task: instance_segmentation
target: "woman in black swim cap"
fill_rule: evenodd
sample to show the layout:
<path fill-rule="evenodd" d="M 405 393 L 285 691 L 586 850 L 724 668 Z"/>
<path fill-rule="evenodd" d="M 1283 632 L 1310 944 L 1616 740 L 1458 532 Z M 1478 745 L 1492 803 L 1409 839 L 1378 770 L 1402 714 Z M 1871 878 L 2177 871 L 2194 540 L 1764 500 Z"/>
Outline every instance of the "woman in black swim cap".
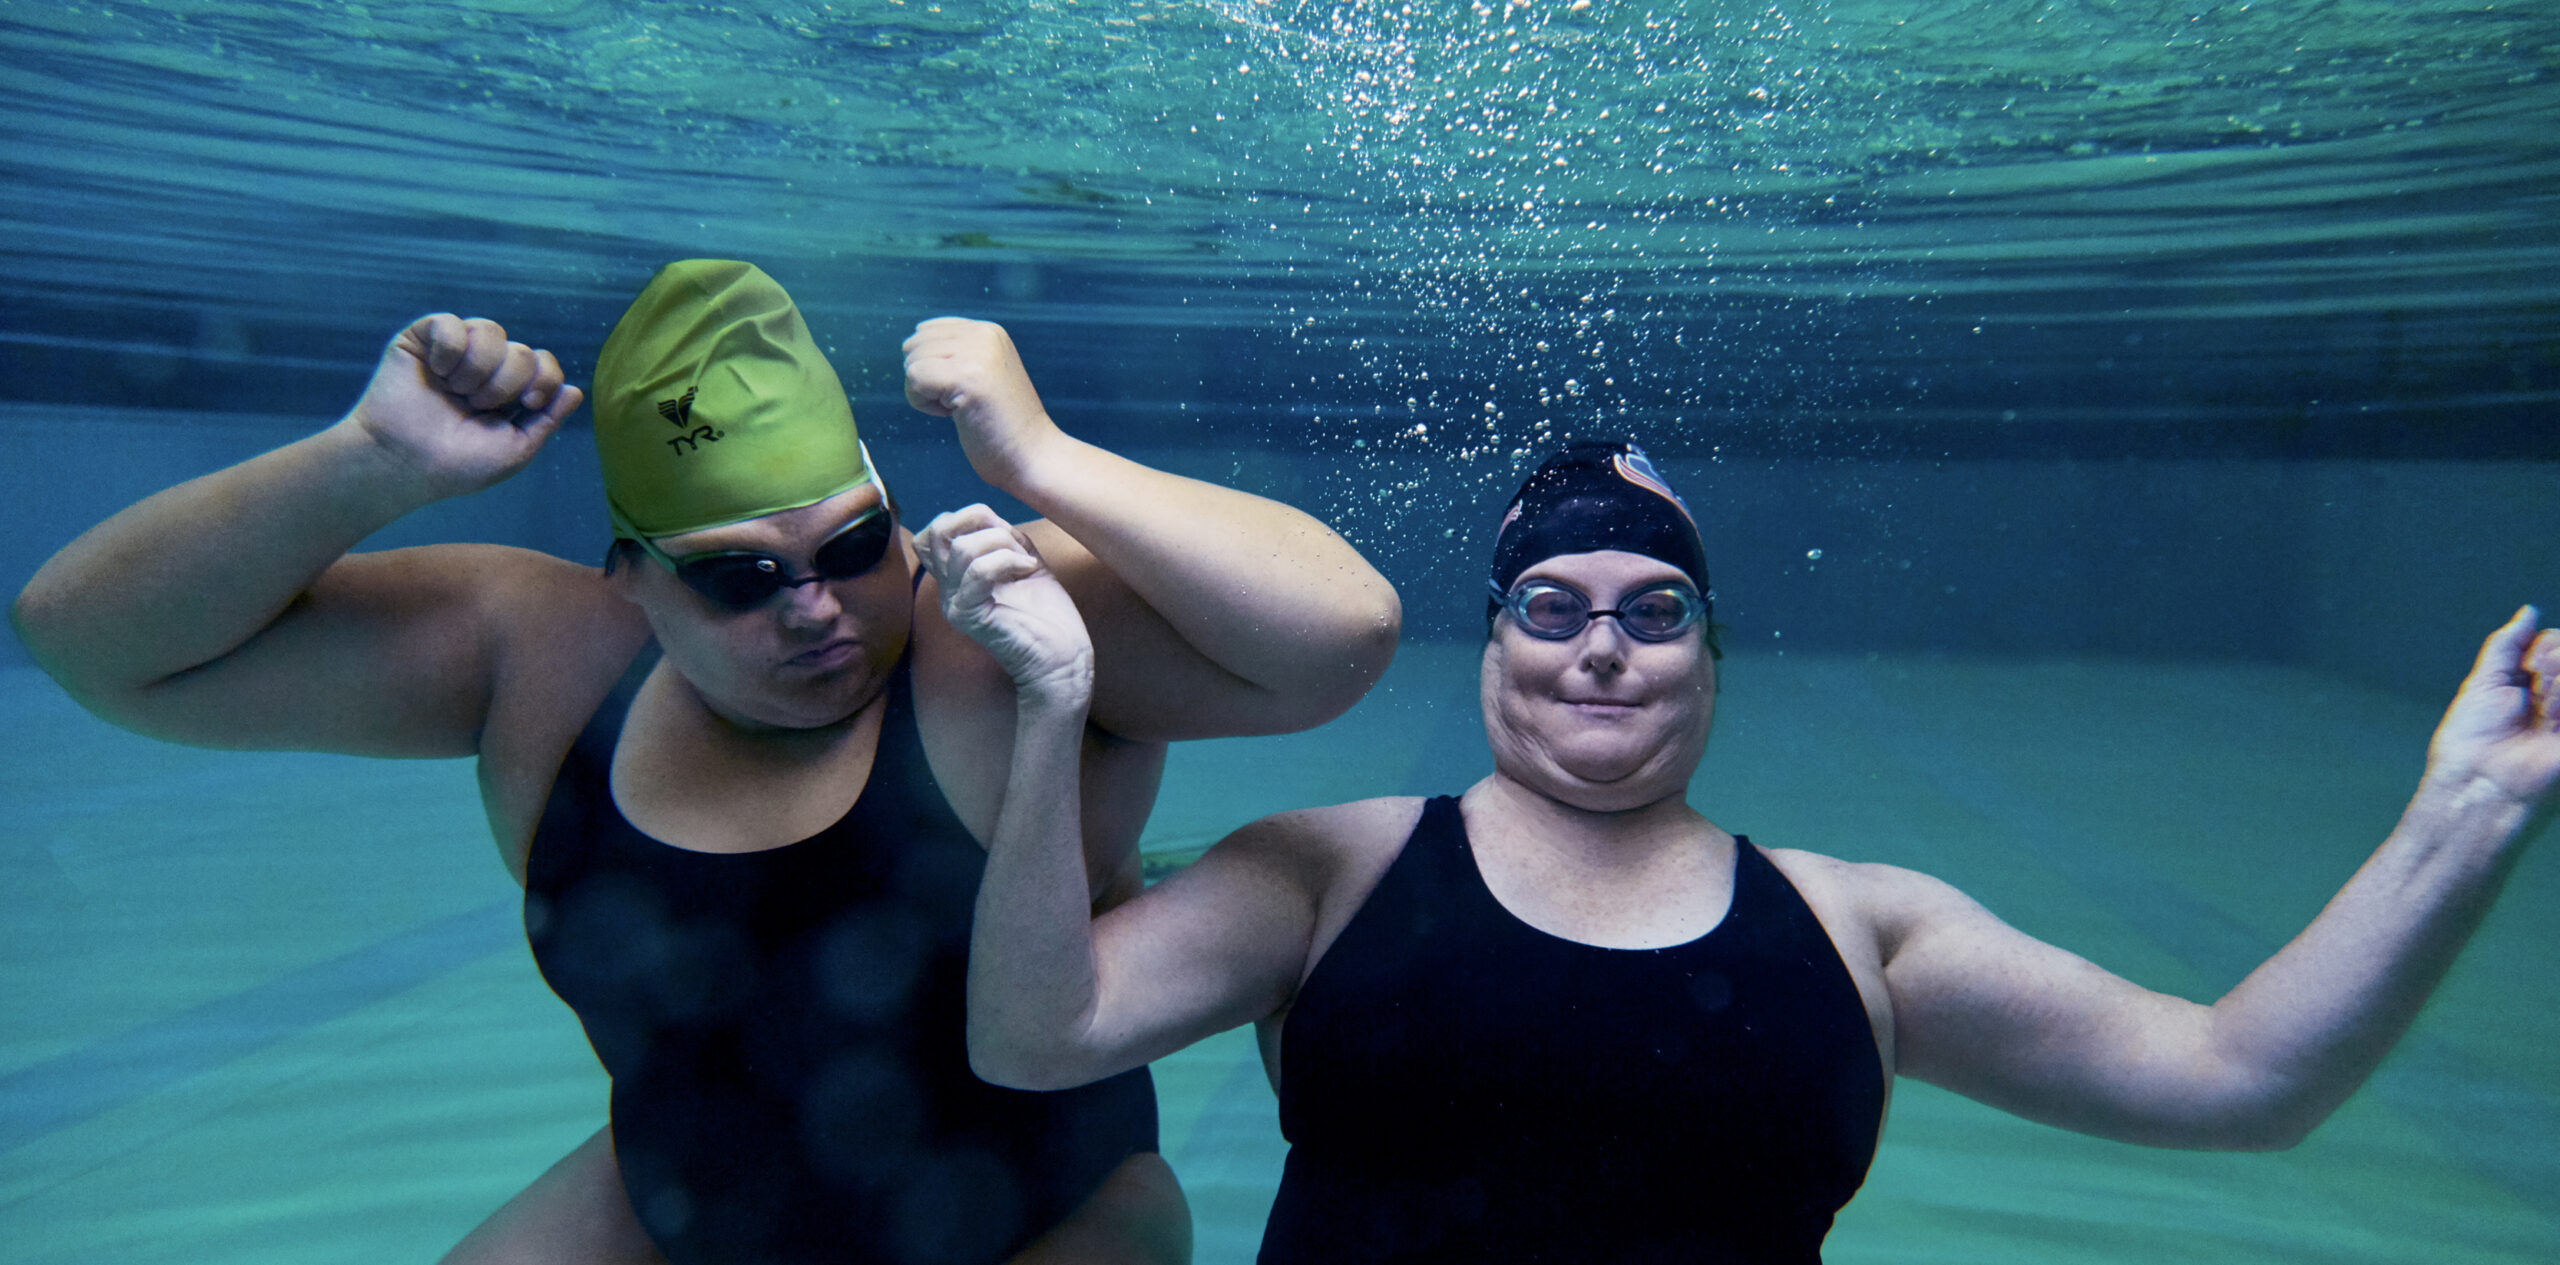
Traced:
<path fill-rule="evenodd" d="M 1263 1248 L 1263 1262 L 1815 1262 L 1832 1217 L 1863 1179 L 1892 1076 L 1915 1076 L 2046 1123 L 2145 1145 L 2241 1149 L 2287 1147 L 2308 1133 L 2369 1076 L 2460 949 L 2560 782 L 2560 631 L 2539 631 L 2531 607 L 2490 635 L 2437 732 L 2419 788 L 2397 829 L 2305 932 L 2211 1006 L 2151 992 L 2009 927 L 1944 883 L 1908 870 L 1751 845 L 1687 804 L 1716 696 L 1704 557 L 1692 517 L 1636 447 L 1567 449 L 1531 477 L 1498 525 L 1480 692 L 1496 772 L 1454 799 L 1381 799 L 1281 814 L 1239 829 L 1183 872 L 1097 918 L 1084 905 L 1071 763 L 1021 745 L 975 922 L 969 1011 L 973 1065 L 997 1082 L 1050 1089 L 1104 1077 L 1245 1021 L 1258 1022 L 1291 1151 Z"/>

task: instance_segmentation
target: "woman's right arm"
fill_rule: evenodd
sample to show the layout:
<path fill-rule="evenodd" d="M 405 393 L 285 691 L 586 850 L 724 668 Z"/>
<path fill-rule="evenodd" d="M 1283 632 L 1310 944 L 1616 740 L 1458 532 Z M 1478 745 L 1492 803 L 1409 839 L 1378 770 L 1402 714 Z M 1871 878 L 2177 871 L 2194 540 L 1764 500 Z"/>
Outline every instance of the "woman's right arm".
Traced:
<path fill-rule="evenodd" d="M 972 1067 L 995 1084 L 1052 1091 L 1084 1084 L 1139 1066 L 1219 1032 L 1267 1017 L 1287 1007 L 1311 961 L 1324 885 L 1347 832 L 1375 815 L 1354 804 L 1284 813 L 1253 822 L 1220 841 L 1196 862 L 1143 893 L 1095 917 L 1084 898 L 1080 870 L 1057 864 L 1036 887 L 991 857 L 974 928 L 969 1008 Z"/>
<path fill-rule="evenodd" d="M 1077 609 L 1027 537 L 981 505 L 944 515 L 917 536 L 917 547 L 937 580 L 947 619 L 992 654 L 1013 682 L 1016 725 L 1004 795 L 990 839 L 974 917 L 968 988 L 968 1039 L 973 1070 L 993 1083 L 1029 1090 L 1083 1085 L 1151 1060 L 1200 1038 L 1276 1012 L 1291 998 L 1308 962 L 1331 856 L 1346 833 L 1369 819 L 1356 805 L 1279 815 L 1240 829 L 1181 874 L 1095 917 L 1083 835 L 1079 770 L 1084 744 L 1103 740 L 1086 725 L 1094 655 Z"/>
<path fill-rule="evenodd" d="M 485 488 L 522 468 L 582 399 L 550 354 L 509 340 L 496 323 L 439 315 L 422 318 L 391 341 L 364 396 L 343 420 L 318 434 L 147 498 L 78 537 L 40 568 L 11 610 L 31 657 L 82 703 L 111 722 L 170 740 L 220 746 L 303 747 L 389 755 L 468 755 L 487 706 L 489 613 L 549 570 L 519 551 L 426 549 L 344 557 L 363 538 L 425 503 Z"/>

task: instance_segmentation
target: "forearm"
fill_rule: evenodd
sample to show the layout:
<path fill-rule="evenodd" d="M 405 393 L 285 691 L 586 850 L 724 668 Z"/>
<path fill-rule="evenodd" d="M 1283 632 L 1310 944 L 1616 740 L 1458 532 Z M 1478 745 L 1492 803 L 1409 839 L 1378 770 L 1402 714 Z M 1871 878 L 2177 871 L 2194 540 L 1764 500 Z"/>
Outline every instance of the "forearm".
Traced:
<path fill-rule="evenodd" d="M 2480 923 L 2520 853 L 2530 823 L 2525 806 L 2481 787 L 2431 783 L 2422 786 L 2393 832 L 2306 930 L 2211 1008 L 2211 1046 L 2219 1064 L 2232 1070 L 2238 1103 L 2232 1112 L 2254 1145 L 2289 1146 L 2314 1128 L 2361 1086 L 2401 1037 Z"/>
<path fill-rule="evenodd" d="M 1090 1021 L 1097 993 L 1088 876 L 1083 853 L 1079 771 L 1085 707 L 1082 697 L 1062 702 L 1026 694 L 1018 702 L 1013 759 L 975 909 L 968 992 L 968 1039 L 973 1070 L 994 1083 L 1023 1088 L 1053 1088 L 1082 1081 L 1061 1080 L 1063 1053 Z"/>
<path fill-rule="evenodd" d="M 361 539 L 431 498 L 353 428 L 342 425 L 149 497 L 78 537 L 39 569 L 13 607 L 13 618 L 33 658 L 77 695 L 98 695 L 136 689 L 221 657 L 268 625 L 335 560 Z"/>
<path fill-rule="evenodd" d="M 1007 489 L 1085 547 L 1204 657 L 1245 681 L 1284 697 L 1330 701 L 1327 716 L 1351 704 L 1384 671 L 1400 629 L 1400 606 L 1391 585 L 1341 537 L 1310 515 L 1271 499 L 1160 471 L 1059 433 L 1043 446 Z"/>

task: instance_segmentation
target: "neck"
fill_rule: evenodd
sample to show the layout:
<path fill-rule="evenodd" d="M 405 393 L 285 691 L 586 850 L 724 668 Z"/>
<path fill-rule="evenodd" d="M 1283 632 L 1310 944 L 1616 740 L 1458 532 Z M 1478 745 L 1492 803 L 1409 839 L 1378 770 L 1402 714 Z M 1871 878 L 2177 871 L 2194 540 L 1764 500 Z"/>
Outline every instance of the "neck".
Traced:
<path fill-rule="evenodd" d="M 1584 858 L 1594 864 L 1623 865 L 1674 848 L 1694 847 L 1702 834 L 1720 842 L 1728 836 L 1689 806 L 1679 791 L 1633 808 L 1603 811 L 1581 808 L 1520 782 L 1498 770 L 1467 792 L 1468 807 L 1490 810 L 1470 817 L 1504 822 L 1506 830 L 1564 856 Z"/>
<path fill-rule="evenodd" d="M 861 727 L 866 718 L 886 705 L 887 688 L 879 689 L 850 712 L 831 722 L 810 726 L 795 726 L 757 718 L 726 705 L 706 694 L 679 671 L 668 670 L 672 701 L 695 718 L 695 725 L 707 735 L 725 744 L 755 748 L 784 759 L 814 757 L 827 751 Z"/>

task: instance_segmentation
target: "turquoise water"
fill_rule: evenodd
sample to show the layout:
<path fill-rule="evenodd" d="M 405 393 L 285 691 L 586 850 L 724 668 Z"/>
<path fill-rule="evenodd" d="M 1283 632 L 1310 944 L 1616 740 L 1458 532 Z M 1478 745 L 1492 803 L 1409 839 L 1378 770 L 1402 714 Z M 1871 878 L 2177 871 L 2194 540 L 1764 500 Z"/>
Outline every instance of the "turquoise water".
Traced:
<path fill-rule="evenodd" d="M 895 342 L 917 318 L 951 310 L 1005 321 L 1063 423 L 1144 460 L 1289 499 L 1340 525 L 1405 592 L 1410 643 L 1368 703 L 1318 734 L 1179 749 L 1145 846 L 1174 860 L 1261 811 L 1370 794 L 1450 792 L 1482 772 L 1469 638 L 1484 519 L 1543 447 L 1567 436 L 1636 433 L 1699 507 L 1735 652 L 1697 804 L 1765 843 L 1911 865 L 1952 880 L 2012 921 L 2156 988 L 2212 996 L 2304 922 L 2388 826 L 2470 647 L 2521 600 L 2560 609 L 2560 10 L 2549 4 L 1710 4 L 866 3 L 706 6 L 483 0 L 449 8 L 319 3 L 16 4 L 0 21 L 0 579 L 10 590 L 76 530 L 154 489 L 302 434 L 351 400 L 383 336 L 421 310 L 484 311 L 585 369 L 618 308 L 658 261 L 697 253 L 755 258 L 802 298 L 905 502 L 936 509 L 982 496 L 941 427 L 898 402 Z M 177 750 L 109 730 L 81 714 L 0 642 L 0 1258 L 32 1262 L 429 1259 L 602 1120 L 603 1084 L 571 1018 L 535 979 L 463 765 Z M 2543 1261 L 2560 1252 L 2560 1009 L 2546 1000 L 2560 865 L 2544 847 L 2376 1082 L 2300 1149 L 2271 1157 L 2150 1152 L 2041 1130 L 1919 1085 L 1899 1087 L 1875 1173 L 1831 1242 L 1834 1261 Z M 1247 1260 L 1279 1163 L 1269 1090 L 1233 1033 L 1162 1064 L 1166 1149 L 1193 1195 L 1205 1264 Z M 507 486 L 394 527 L 377 544 L 492 538 L 591 559 L 604 531 L 580 434 Z"/>
<path fill-rule="evenodd" d="M 106 730 L 22 668 L 0 674 L 12 842 L 0 868 L 9 1021 L 0 1060 L 0 1235 L 13 1262 L 260 1262 L 429 1259 L 597 1125 L 605 1087 L 573 1019 L 543 988 L 520 941 L 511 887 L 480 841 L 467 764 L 183 751 Z M 2267 666 L 1923 661 L 1755 654 L 1730 660 L 1715 747 L 1692 798 L 1753 835 L 1914 866 L 1952 879 L 2018 923 L 2157 988 L 2216 993 L 2312 914 L 2390 822 L 2433 715 L 2424 703 L 2305 670 Z M 2425 1017 L 2374 1083 L 2296 1151 L 2265 1156 L 2161 1152 L 2064 1135 L 1904 1082 L 1873 1174 L 1831 1238 L 1835 1262 L 2538 1262 L 2560 1243 L 2560 1013 L 2539 1001 L 2558 936 L 2544 912 L 2560 899 L 2560 862 L 2532 856 Z M 1467 646 L 1412 646 L 1371 700 L 1320 734 L 1179 748 L 1145 846 L 1174 855 L 1261 811 L 1376 792 L 1448 788 L 1480 773 Z M 1274 1103 L 1248 1037 L 1232 1032 L 1158 1064 L 1165 1147 L 1193 1199 L 1203 1263 L 1249 1261 L 1280 1167 Z"/>

